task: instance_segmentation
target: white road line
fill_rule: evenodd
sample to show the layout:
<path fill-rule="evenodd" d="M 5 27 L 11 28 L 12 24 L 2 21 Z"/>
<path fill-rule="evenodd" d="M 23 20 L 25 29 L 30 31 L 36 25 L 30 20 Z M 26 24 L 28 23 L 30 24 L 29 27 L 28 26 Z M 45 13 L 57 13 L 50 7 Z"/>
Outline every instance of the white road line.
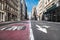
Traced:
<path fill-rule="evenodd" d="M 14 28 L 11 30 L 16 30 L 17 28 L 17 26 L 11 26 Z"/>
<path fill-rule="evenodd" d="M 21 30 L 23 27 L 24 26 L 19 26 L 18 25 L 17 30 Z"/>
<path fill-rule="evenodd" d="M 47 33 L 47 29 L 45 28 L 40 27 L 42 26 L 36 25 L 38 28 L 37 29 L 45 33 Z"/>
<path fill-rule="evenodd" d="M 9 28 L 5 30 L 12 30 L 14 28 L 12 27 Z"/>
<path fill-rule="evenodd" d="M 31 26 L 31 21 L 30 23 L 30 40 L 34 40 L 33 32 Z"/>
<path fill-rule="evenodd" d="M 4 30 L 8 27 L 5 27 L 0 30 Z"/>

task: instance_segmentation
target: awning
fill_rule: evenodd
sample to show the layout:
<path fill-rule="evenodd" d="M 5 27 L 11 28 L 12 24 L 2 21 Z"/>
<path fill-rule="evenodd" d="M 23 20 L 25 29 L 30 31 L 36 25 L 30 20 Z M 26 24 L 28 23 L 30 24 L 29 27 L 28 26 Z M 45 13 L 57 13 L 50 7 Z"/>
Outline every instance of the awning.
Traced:
<path fill-rule="evenodd" d="M 57 8 L 56 5 L 54 5 L 48 9 L 47 8 L 47 12 L 49 12 L 56 9 Z"/>

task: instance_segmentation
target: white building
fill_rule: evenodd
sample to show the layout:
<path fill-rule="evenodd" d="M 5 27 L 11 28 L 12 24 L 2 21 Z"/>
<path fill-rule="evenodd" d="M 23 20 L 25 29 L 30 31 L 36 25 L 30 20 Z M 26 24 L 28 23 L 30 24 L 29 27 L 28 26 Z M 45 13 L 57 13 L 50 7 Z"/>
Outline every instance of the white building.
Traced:
<path fill-rule="evenodd" d="M 60 20 L 60 18 L 59 17 L 60 17 L 59 14 L 60 12 L 57 11 L 58 10 L 60 11 L 59 9 L 60 9 L 59 6 L 60 5 L 60 0 L 40 0 L 37 6 L 37 18 L 38 18 L 38 20 L 46 19 L 45 20 L 51 20 L 52 21 L 53 20 L 53 21 L 57 21 Z M 53 15 L 53 16 L 52 16 Z M 59 16 L 59 17 L 58 17 Z"/>

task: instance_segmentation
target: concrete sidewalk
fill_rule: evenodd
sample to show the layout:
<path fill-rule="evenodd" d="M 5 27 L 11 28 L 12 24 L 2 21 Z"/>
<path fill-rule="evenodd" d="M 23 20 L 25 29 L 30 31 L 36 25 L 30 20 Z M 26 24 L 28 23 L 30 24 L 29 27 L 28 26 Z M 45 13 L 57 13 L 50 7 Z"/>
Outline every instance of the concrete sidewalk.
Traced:
<path fill-rule="evenodd" d="M 0 22 L 0 26 L 7 25 L 8 24 L 20 22 L 21 21 L 9 21 L 7 22 Z"/>
<path fill-rule="evenodd" d="M 4 22 L 0 22 L 0 26 L 1 26 L 14 23 L 18 23 L 22 22 L 25 23 L 23 22 L 28 22 L 28 20 L 24 20 L 26 21 L 23 20 L 21 21 L 10 21 Z"/>

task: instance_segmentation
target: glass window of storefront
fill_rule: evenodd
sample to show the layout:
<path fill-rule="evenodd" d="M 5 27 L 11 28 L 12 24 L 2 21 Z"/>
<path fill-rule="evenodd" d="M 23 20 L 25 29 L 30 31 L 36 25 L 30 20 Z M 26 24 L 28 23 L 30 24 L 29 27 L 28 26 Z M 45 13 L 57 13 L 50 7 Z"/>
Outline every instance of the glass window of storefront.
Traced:
<path fill-rule="evenodd" d="M 2 10 L 2 5 L 0 1 L 0 10 Z"/>

